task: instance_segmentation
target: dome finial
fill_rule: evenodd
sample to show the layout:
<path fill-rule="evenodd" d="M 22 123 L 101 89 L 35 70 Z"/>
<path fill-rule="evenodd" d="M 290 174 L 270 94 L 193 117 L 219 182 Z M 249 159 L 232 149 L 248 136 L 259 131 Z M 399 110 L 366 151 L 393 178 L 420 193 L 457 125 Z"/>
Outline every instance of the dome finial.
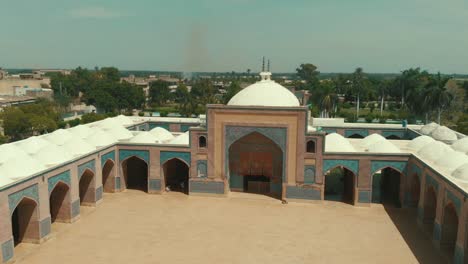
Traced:
<path fill-rule="evenodd" d="M 270 71 L 270 61 L 268 58 L 267 70 L 265 70 L 265 56 L 263 56 L 262 65 L 262 70 L 260 74 L 261 78 L 261 81 L 270 81 L 271 79 L 271 75 L 272 75 Z"/>

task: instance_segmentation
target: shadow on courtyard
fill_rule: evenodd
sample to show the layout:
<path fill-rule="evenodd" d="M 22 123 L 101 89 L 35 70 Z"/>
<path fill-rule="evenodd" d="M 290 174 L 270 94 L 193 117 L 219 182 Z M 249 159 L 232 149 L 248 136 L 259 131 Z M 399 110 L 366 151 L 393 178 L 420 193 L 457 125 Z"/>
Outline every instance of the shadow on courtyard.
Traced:
<path fill-rule="evenodd" d="M 430 235 L 422 230 L 417 223 L 417 213 L 416 209 L 410 208 L 398 208 L 392 205 L 384 205 L 384 208 L 387 213 L 410 249 L 419 262 L 424 264 L 429 263 L 429 264 L 434 263 L 447 263 L 447 259 L 443 257 L 439 250 L 434 247 L 430 238 Z"/>

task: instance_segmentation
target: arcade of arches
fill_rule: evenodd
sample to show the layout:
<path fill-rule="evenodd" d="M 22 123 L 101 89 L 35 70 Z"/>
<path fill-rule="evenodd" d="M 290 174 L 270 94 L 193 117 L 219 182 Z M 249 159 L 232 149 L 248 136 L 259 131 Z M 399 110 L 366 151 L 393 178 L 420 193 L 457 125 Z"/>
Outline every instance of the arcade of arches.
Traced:
<path fill-rule="evenodd" d="M 188 191 L 189 183 L 189 168 L 187 164 L 180 160 L 175 158 L 165 162 L 163 166 L 164 179 L 165 185 L 165 191 L 175 191 L 184 193 L 188 195 L 189 189 Z"/>
<path fill-rule="evenodd" d="M 122 162 L 122 167 L 125 185 L 126 189 L 132 189 L 139 190 L 147 192 L 148 190 L 148 166 L 146 162 L 138 157 L 132 156 Z"/>
<path fill-rule="evenodd" d="M 272 140 L 257 132 L 254 132 L 243 137 L 232 144 L 229 149 L 229 183 L 231 191 L 235 191 L 257 193 L 279 197 L 281 196 L 283 167 L 283 154 L 281 149 Z"/>

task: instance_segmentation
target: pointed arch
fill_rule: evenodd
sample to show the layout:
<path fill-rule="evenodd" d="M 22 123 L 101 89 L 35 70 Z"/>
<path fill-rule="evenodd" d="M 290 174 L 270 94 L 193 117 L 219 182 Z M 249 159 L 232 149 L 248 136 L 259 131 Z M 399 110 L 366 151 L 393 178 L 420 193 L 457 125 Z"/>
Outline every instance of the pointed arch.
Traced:
<path fill-rule="evenodd" d="M 15 246 L 22 242 L 30 242 L 37 241 L 40 235 L 40 228 L 38 222 L 39 217 L 39 213 L 38 202 L 31 198 L 24 196 L 13 209 L 11 215 L 11 222 L 13 238 Z"/>
<path fill-rule="evenodd" d="M 133 189 L 148 192 L 149 165 L 147 161 L 138 155 L 134 155 L 128 157 L 122 161 L 121 166 L 123 178 L 125 189 Z"/>
<path fill-rule="evenodd" d="M 51 218 L 51 223 L 58 222 L 69 222 L 71 219 L 71 203 L 70 186 L 63 182 L 59 180 L 56 184 L 52 190 L 49 195 L 49 207 Z"/>
<path fill-rule="evenodd" d="M 83 171 L 79 178 L 79 191 L 80 205 L 87 206 L 92 206 L 94 205 L 96 200 L 95 197 L 95 174 L 92 170 L 87 168 L 87 169 Z"/>
<path fill-rule="evenodd" d="M 115 163 L 112 159 L 107 159 L 105 163 L 103 164 L 102 169 L 102 184 L 104 192 L 111 192 L 114 190 L 115 186 L 115 176 L 116 172 Z"/>
<path fill-rule="evenodd" d="M 164 182 L 164 191 L 174 191 L 181 192 L 187 194 L 189 193 L 189 181 L 190 167 L 185 160 L 175 157 L 165 161 L 162 165 L 162 169 Z"/>

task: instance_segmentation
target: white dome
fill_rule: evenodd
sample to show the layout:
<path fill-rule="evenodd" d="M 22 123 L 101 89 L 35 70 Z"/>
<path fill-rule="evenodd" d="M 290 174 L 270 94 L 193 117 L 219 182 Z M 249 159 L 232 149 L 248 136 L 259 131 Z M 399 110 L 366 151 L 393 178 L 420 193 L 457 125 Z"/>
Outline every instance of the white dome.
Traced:
<path fill-rule="evenodd" d="M 455 132 L 448 128 L 444 126 L 439 126 L 439 127 L 432 131 L 431 135 L 434 139 L 444 141 L 452 141 L 457 140 L 457 136 Z"/>
<path fill-rule="evenodd" d="M 367 148 L 371 146 L 372 145 L 377 142 L 387 140 L 384 137 L 379 134 L 375 134 L 375 133 L 368 136 L 361 140 L 361 145 L 365 148 Z"/>
<path fill-rule="evenodd" d="M 453 177 L 460 181 L 468 183 L 468 164 L 464 164 L 453 171 L 452 176 Z"/>
<path fill-rule="evenodd" d="M 22 150 L 22 149 L 15 144 L 9 143 L 11 144 L 6 144 L 0 145 L 0 164 L 4 163 L 5 162 L 11 158 L 15 158 L 20 159 L 25 156 L 28 157 L 27 153 Z"/>
<path fill-rule="evenodd" d="M 408 147 L 416 151 L 418 151 L 425 146 L 434 142 L 436 140 L 431 137 L 424 135 L 418 137 L 413 139 L 408 145 Z"/>
<path fill-rule="evenodd" d="M 66 141 L 73 137 L 73 135 L 68 131 L 64 129 L 59 129 L 49 134 L 44 135 L 42 138 L 47 140 L 59 146 L 63 145 Z"/>
<path fill-rule="evenodd" d="M 432 122 L 433 123 L 427 124 L 420 129 L 420 132 L 424 135 L 430 135 L 434 129 L 435 131 L 435 129 L 440 126 L 436 123 Z"/>
<path fill-rule="evenodd" d="M 296 107 L 300 106 L 299 102 L 296 96 L 290 91 L 288 89 L 273 81 L 268 79 L 266 79 L 253 84 L 245 88 L 236 94 L 228 103 L 228 105 L 241 106 L 262 106 L 285 107 Z"/>
<path fill-rule="evenodd" d="M 457 151 L 453 151 L 453 152 L 447 154 L 443 156 L 435 162 L 436 165 L 445 168 L 446 172 L 451 172 L 462 165 L 468 163 L 468 156 L 463 153 Z"/>
<path fill-rule="evenodd" d="M 189 131 L 185 132 L 185 133 L 174 138 L 173 140 L 169 141 L 169 144 L 180 145 L 188 145 L 189 143 Z"/>
<path fill-rule="evenodd" d="M 401 152 L 399 148 L 392 143 L 386 140 L 380 140 L 382 141 L 378 141 L 369 146 L 367 150 L 366 148 L 366 151 L 374 153 L 399 153 Z"/>
<path fill-rule="evenodd" d="M 0 168 L 0 172 L 2 175 L 2 177 L 7 177 L 14 180 L 22 178 L 33 175 L 37 173 L 46 169 L 46 167 L 39 162 L 28 155 L 24 157 L 18 158 L 12 158 L 6 161 Z"/>
<path fill-rule="evenodd" d="M 468 154 L 468 137 L 466 137 L 459 140 L 458 140 L 451 145 L 451 147 L 455 150 Z"/>
<path fill-rule="evenodd" d="M 157 138 L 153 136 L 150 132 L 146 131 L 143 131 L 139 133 L 134 137 L 129 140 L 129 141 L 133 143 L 148 143 L 152 144 L 156 143 L 157 139 Z"/>
<path fill-rule="evenodd" d="M 93 131 L 89 126 L 85 125 L 79 125 L 75 127 L 69 129 L 69 132 L 76 137 L 78 137 L 82 139 L 86 138 L 93 133 Z"/>
<path fill-rule="evenodd" d="M 348 140 L 342 136 L 336 133 L 332 133 L 328 135 L 327 135 L 325 139 L 325 151 L 328 152 L 355 152 L 354 148 Z"/>
<path fill-rule="evenodd" d="M 73 159 L 73 156 L 62 147 L 61 147 L 54 145 L 50 145 L 43 148 L 35 154 L 34 153 L 33 157 L 44 165 L 48 167 L 54 166 L 71 160 Z"/>
<path fill-rule="evenodd" d="M 113 135 L 104 131 L 100 129 L 96 128 L 97 129 L 93 129 L 93 133 L 87 138 L 84 140 L 93 146 L 98 147 L 96 148 L 107 146 L 113 144 L 117 142 L 117 139 L 113 137 Z"/>
<path fill-rule="evenodd" d="M 134 135 L 127 129 L 121 126 L 117 127 L 114 127 L 106 131 L 107 132 L 113 135 L 114 138 L 118 140 L 126 140 L 132 138 Z"/>
<path fill-rule="evenodd" d="M 75 157 L 90 153 L 96 150 L 96 148 L 84 140 L 80 138 L 73 138 L 69 140 L 62 146 L 68 153 Z"/>
<path fill-rule="evenodd" d="M 123 115 L 118 115 L 120 116 L 115 117 L 115 119 L 118 119 L 121 124 L 125 126 L 131 125 L 133 124 L 133 120 L 127 116 Z"/>
<path fill-rule="evenodd" d="M 429 160 L 430 161 L 434 161 L 444 156 L 453 151 L 449 146 L 444 143 L 439 141 L 435 141 L 435 142 L 429 144 L 425 146 L 418 151 L 418 155 L 425 159 Z"/>
<path fill-rule="evenodd" d="M 174 135 L 172 133 L 165 129 L 161 127 L 157 127 L 150 130 L 150 132 L 158 141 L 163 142 L 174 139 Z"/>
<path fill-rule="evenodd" d="M 123 127 L 123 125 L 118 119 L 114 118 L 107 118 L 100 122 L 94 127 L 100 128 L 104 130 L 110 130 L 117 127 Z"/>
<path fill-rule="evenodd" d="M 42 148 L 51 144 L 53 144 L 52 143 L 40 137 L 34 136 L 27 139 L 15 143 L 20 149 L 29 154 L 33 154 L 40 150 Z"/>
<path fill-rule="evenodd" d="M 314 127 L 309 125 L 307 128 L 307 132 L 313 132 L 317 131 L 315 127 L 314 129 Z"/>

